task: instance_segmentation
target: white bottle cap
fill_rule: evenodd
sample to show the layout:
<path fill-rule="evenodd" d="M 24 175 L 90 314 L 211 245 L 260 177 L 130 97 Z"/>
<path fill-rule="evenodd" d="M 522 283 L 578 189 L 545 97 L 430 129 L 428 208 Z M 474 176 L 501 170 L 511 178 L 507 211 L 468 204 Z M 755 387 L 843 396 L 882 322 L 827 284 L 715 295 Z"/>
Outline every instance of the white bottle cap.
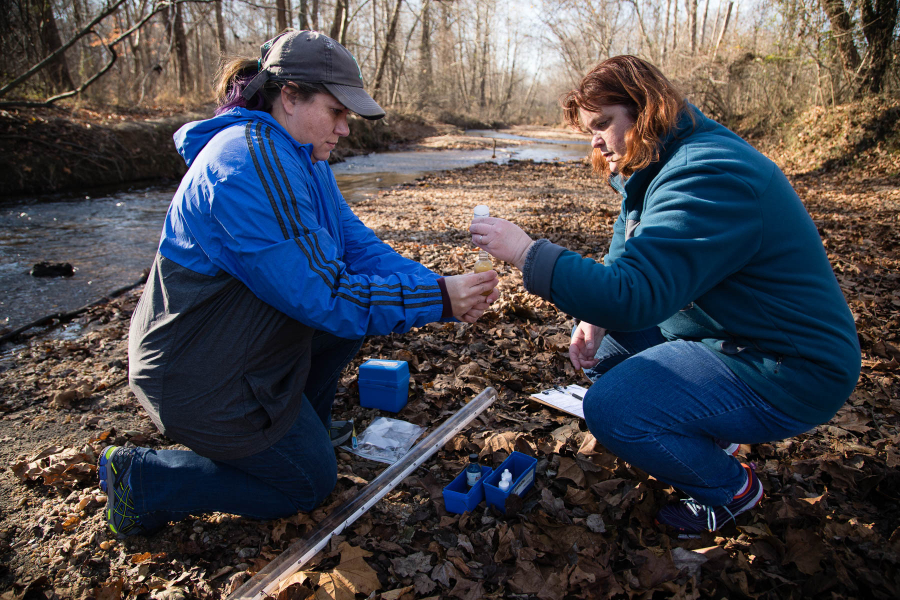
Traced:
<path fill-rule="evenodd" d="M 509 489 L 511 483 L 509 479 L 504 477 L 500 482 L 499 481 L 498 487 L 501 491 L 505 491 Z"/>
<path fill-rule="evenodd" d="M 484 205 L 479 205 L 474 208 L 474 217 L 490 217 L 490 210 L 488 206 Z"/>
<path fill-rule="evenodd" d="M 501 476 L 501 480 L 506 481 L 511 481 L 512 477 L 510 472 L 508 469 L 504 469 L 504 471 Z"/>

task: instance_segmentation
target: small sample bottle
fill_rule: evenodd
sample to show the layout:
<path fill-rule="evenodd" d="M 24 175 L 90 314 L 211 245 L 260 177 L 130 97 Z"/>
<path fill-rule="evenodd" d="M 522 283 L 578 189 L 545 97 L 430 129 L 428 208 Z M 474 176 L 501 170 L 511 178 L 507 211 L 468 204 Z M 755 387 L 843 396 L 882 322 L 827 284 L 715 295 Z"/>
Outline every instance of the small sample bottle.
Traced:
<path fill-rule="evenodd" d="M 508 469 L 504 469 L 504 471 L 501 476 L 501 480 L 498 485 L 498 488 L 502 491 L 508 491 L 511 484 L 512 478 L 510 471 Z"/>
<path fill-rule="evenodd" d="M 486 251 L 482 249 L 479 252 L 478 258 L 474 266 L 473 270 L 474 274 L 491 270 L 493 266 L 490 254 Z M 475 207 L 474 212 L 474 217 L 490 217 L 490 208 L 485 205 L 480 205 Z M 488 296 L 490 291 L 481 293 L 484 296 Z"/>
<path fill-rule="evenodd" d="M 469 464 L 466 469 L 466 481 L 468 486 L 474 486 L 481 477 L 482 473 L 481 465 L 478 462 L 478 454 L 473 453 L 469 455 Z"/>

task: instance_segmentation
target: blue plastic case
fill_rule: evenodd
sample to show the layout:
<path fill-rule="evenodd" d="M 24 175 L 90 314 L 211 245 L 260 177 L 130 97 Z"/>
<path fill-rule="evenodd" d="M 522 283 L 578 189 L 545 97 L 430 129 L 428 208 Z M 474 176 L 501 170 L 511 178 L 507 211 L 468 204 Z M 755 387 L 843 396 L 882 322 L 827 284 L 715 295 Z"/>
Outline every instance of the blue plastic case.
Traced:
<path fill-rule="evenodd" d="M 408 399 L 408 389 L 410 377 L 407 361 L 398 360 L 371 359 L 360 365 L 358 381 L 361 407 L 374 408 L 392 412 L 398 412 L 406 406 Z"/>
<path fill-rule="evenodd" d="M 448 512 L 459 514 L 474 510 L 484 499 L 484 489 L 483 484 L 485 480 L 493 471 L 490 467 L 481 465 L 482 474 L 480 479 L 470 488 L 467 483 L 466 474 L 465 469 L 449 484 L 443 489 L 443 495 L 445 507 Z"/>
<path fill-rule="evenodd" d="M 508 494 L 524 495 L 534 486 L 536 459 L 520 452 L 514 451 L 503 463 L 486 478 L 483 477 L 485 495 L 488 505 L 494 506 L 500 512 L 505 513 L 505 502 Z M 502 474 L 505 469 L 509 470 L 512 476 L 512 482 L 508 491 L 503 491 L 498 487 Z"/>

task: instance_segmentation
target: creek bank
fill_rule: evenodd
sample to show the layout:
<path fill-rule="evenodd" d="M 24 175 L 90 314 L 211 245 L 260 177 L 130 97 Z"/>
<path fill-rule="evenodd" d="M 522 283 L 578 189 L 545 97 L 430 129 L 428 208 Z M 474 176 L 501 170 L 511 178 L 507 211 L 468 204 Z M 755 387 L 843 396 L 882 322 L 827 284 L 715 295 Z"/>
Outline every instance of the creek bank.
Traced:
<path fill-rule="evenodd" d="M 104 111 L 85 108 L 25 108 L 0 110 L 0 151 L 5 158 L 0 163 L 0 178 L 5 184 L 0 191 L 0 201 L 14 201 L 23 197 L 105 189 L 143 181 L 179 180 L 187 168 L 174 146 L 172 136 L 185 123 L 211 117 L 215 109 L 210 105 L 188 111 L 115 109 Z M 356 154 L 397 148 L 423 138 L 463 132 L 454 125 L 432 122 L 415 115 L 393 114 L 387 118 L 374 122 L 352 117 L 350 136 L 340 142 L 332 157 L 336 162 Z"/>

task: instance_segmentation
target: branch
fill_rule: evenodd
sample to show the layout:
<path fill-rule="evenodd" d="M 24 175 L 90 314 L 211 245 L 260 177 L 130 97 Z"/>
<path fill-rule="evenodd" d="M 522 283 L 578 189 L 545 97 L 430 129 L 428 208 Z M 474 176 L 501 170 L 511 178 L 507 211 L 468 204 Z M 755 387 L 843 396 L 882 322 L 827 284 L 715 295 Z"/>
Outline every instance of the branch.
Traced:
<path fill-rule="evenodd" d="M 158 2 L 150 13 L 144 16 L 140 21 L 108 43 L 102 43 L 112 56 L 110 60 L 102 69 L 76 89 L 53 96 L 40 103 L 30 102 L 0 102 L 0 107 L 22 106 L 39 107 L 48 107 L 58 100 L 78 95 L 112 68 L 118 57 L 113 47 L 142 27 L 156 14 L 167 8 L 176 4 L 195 3 L 209 3 L 215 0 L 169 0 Z M 54 57 L 72 45 L 76 40 L 89 34 L 95 35 L 102 40 L 100 36 L 90 28 L 111 13 L 126 0 L 120 0 L 114 7 L 94 20 L 89 27 L 82 30 L 65 45 L 24 74 L 0 90 L 0 97 L 8 91 L 38 71 Z"/>
<path fill-rule="evenodd" d="M 115 4 L 108 8 L 98 16 L 66 43 L 43 60 L 23 74 L 18 77 L 8 84 L 0 88 L 0 98 L 8 92 L 31 77 L 73 45 L 77 40 L 91 32 L 93 27 L 100 23 L 104 19 L 118 10 L 118 8 L 127 0 L 117 0 Z"/>
<path fill-rule="evenodd" d="M 110 70 L 117 60 L 118 56 L 112 46 L 123 38 L 121 37 L 110 44 L 103 44 L 106 49 L 111 55 L 109 62 L 89 79 L 76 89 L 65 92 L 52 97 L 45 100 L 45 104 L 49 105 L 59 100 L 77 95 L 83 92 L 89 86 Z M 95 33 L 99 39 L 100 36 Z"/>

